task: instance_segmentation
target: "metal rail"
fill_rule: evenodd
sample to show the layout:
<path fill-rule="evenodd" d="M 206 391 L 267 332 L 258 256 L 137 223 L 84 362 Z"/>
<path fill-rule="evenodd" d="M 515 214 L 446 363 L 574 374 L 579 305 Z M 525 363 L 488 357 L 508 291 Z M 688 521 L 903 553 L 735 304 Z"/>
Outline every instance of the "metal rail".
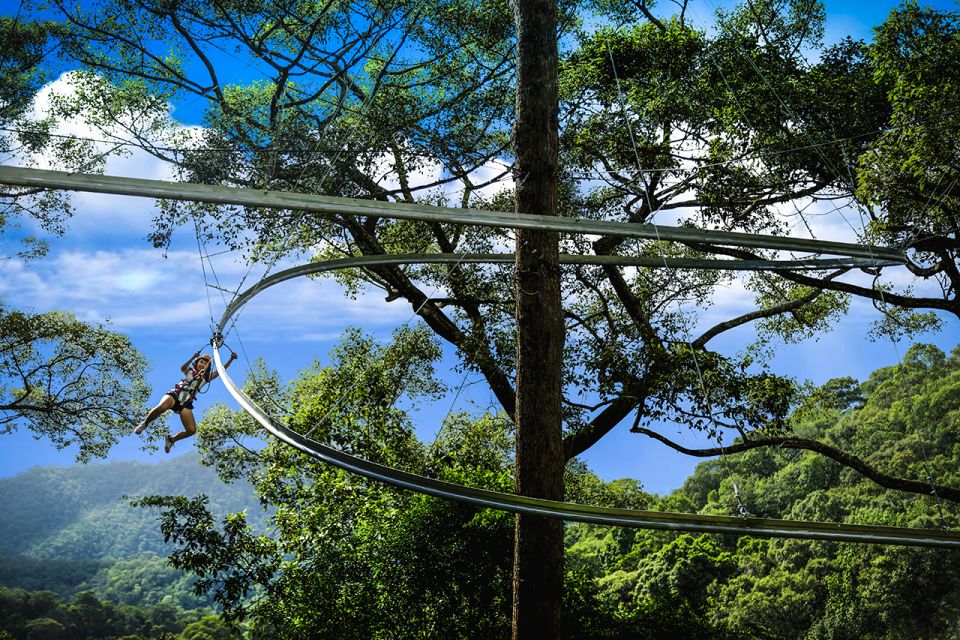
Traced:
<path fill-rule="evenodd" d="M 763 518 L 672 513 L 610 508 L 539 499 L 454 484 L 410 473 L 361 459 L 319 443 L 276 422 L 236 385 L 223 365 L 218 345 L 213 343 L 215 364 L 229 392 L 241 406 L 270 433 L 283 442 L 319 460 L 365 477 L 423 493 L 485 507 L 582 522 L 652 529 L 852 542 L 960 549 L 960 533 L 956 532 L 853 524 L 791 521 Z M 467 262 L 467 256 L 448 256 L 419 259 L 409 256 L 368 256 L 302 265 L 280 272 L 240 293 L 225 311 L 219 323 L 219 331 L 223 332 L 237 311 L 259 293 L 270 287 L 295 277 L 339 269 L 425 262 Z M 475 256 L 477 262 L 483 256 Z"/>
<path fill-rule="evenodd" d="M 446 208 L 415 204 L 359 200 L 317 195 L 90 174 L 84 174 L 6 166 L 0 166 L 0 184 L 180 200 L 261 208 L 298 210 L 324 214 L 357 215 L 503 228 L 540 230 L 576 234 L 641 238 L 699 244 L 711 244 L 793 251 L 860 258 L 878 262 L 871 265 L 907 263 L 905 253 L 898 249 L 849 243 L 723 231 L 605 221 L 471 209 Z"/>
<path fill-rule="evenodd" d="M 438 253 L 434 254 L 393 254 L 373 255 L 304 264 L 270 275 L 236 296 L 227 308 L 226 313 L 233 314 L 251 298 L 264 289 L 289 279 L 343 269 L 379 266 L 402 266 L 412 264 L 512 264 L 515 260 L 514 254 L 471 254 Z M 748 260 L 703 260 L 605 255 L 601 256 L 560 254 L 559 259 L 560 264 L 637 266 L 657 268 L 724 270 L 792 270 L 866 266 L 875 262 L 854 258 L 782 261 Z"/>
<path fill-rule="evenodd" d="M 654 239 L 699 244 L 713 244 L 807 252 L 846 257 L 839 260 L 810 259 L 789 261 L 747 260 L 703 260 L 609 256 L 564 256 L 560 261 L 566 264 L 606 264 L 699 269 L 809 269 L 906 264 L 906 255 L 898 249 L 740 233 L 554 217 L 468 209 L 449 209 L 419 205 L 336 198 L 306 194 L 268 191 L 0 166 L 0 184 L 171 199 L 264 208 L 300 210 L 324 214 L 376 216 L 503 228 L 548 230 L 565 233 Z M 804 522 L 757 518 L 656 512 L 599 507 L 532 498 L 453 484 L 373 463 L 328 447 L 275 422 L 237 387 L 223 365 L 217 342 L 213 342 L 214 360 L 228 391 L 265 429 L 283 442 L 315 458 L 359 475 L 435 496 L 503 510 L 592 523 L 654 529 L 947 548 L 960 548 L 960 532 L 834 523 Z M 440 254 L 429 256 L 368 256 L 303 265 L 272 275 L 239 294 L 227 308 L 217 330 L 223 332 L 236 312 L 259 292 L 291 278 L 338 269 L 419 263 L 511 263 L 513 255 L 466 254 Z"/>

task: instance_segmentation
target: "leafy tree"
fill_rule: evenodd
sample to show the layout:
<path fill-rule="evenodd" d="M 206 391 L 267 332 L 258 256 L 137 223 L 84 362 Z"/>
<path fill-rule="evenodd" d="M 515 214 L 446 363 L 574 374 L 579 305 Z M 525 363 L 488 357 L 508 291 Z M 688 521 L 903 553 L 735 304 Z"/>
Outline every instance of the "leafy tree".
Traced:
<path fill-rule="evenodd" d="M 960 73 L 950 61 L 960 56 L 960 18 L 956 12 L 941 12 L 909 0 L 893 12 L 877 30 L 875 43 L 869 49 L 875 79 L 885 90 L 891 109 L 889 125 L 859 159 L 859 195 L 872 206 L 870 212 L 876 235 L 888 242 L 903 242 L 915 249 L 916 261 L 910 265 L 911 272 L 925 280 L 938 284 L 951 312 L 957 314 L 959 230 L 956 150 L 960 134 L 957 114 L 959 107 Z"/>
<path fill-rule="evenodd" d="M 117 606 L 98 599 L 89 593 L 79 594 L 73 604 L 62 603 L 51 592 L 30 592 L 17 589 L 10 590 L 0 587 L 0 638 L 95 640 L 114 637 L 118 640 L 173 640 L 177 638 L 209 638 L 218 640 L 239 637 L 231 633 L 226 633 L 223 625 L 214 622 L 215 618 L 198 613 L 181 611 L 168 605 L 153 607 L 132 607 L 124 605 Z"/>
<path fill-rule="evenodd" d="M 64 625 L 55 620 L 48 618 L 37 618 L 26 623 L 24 628 L 27 640 L 59 640 L 65 637 L 65 630 Z"/>
<path fill-rule="evenodd" d="M 239 637 L 236 631 L 221 621 L 219 617 L 215 616 L 208 616 L 186 626 L 178 638 L 184 640 L 232 640 Z"/>
<path fill-rule="evenodd" d="M 949 638 L 958 621 L 952 603 L 960 586 L 954 579 L 953 555 L 939 550 L 787 540 L 753 540 L 745 538 L 732 548 L 735 567 L 728 579 L 705 592 L 715 610 L 714 618 L 723 628 L 746 631 L 749 638 Z M 930 476 L 952 483 L 955 450 L 949 435 L 957 425 L 956 367 L 958 351 L 947 356 L 930 345 L 917 345 L 905 355 L 905 367 L 880 369 L 856 389 L 863 406 L 849 405 L 839 412 L 829 401 L 803 407 L 794 414 L 795 429 L 862 456 L 878 469 L 895 468 L 898 473 Z M 774 457 L 757 465 L 758 449 L 726 460 L 730 466 L 701 465 L 687 484 L 708 499 L 697 506 L 707 511 L 722 501 L 722 485 L 735 477 L 752 509 L 776 517 L 927 527 L 956 522 L 957 507 L 932 496 L 916 497 L 899 492 L 881 491 L 871 482 L 809 452 L 784 450 L 766 452 Z M 848 396 L 850 381 L 831 381 L 809 395 L 813 398 L 832 396 L 840 386 Z M 933 398 L 942 398 L 935 413 L 926 410 Z M 703 485 L 714 487 L 704 494 Z"/>
<path fill-rule="evenodd" d="M 87 461 L 94 457 L 105 457 L 111 446 L 127 433 L 146 403 L 149 390 L 141 377 L 146 364 L 142 356 L 125 337 L 104 328 L 83 323 L 70 314 L 59 312 L 31 314 L 0 307 L 0 433 L 10 433 L 22 427 L 48 439 L 59 449 L 74 445 L 78 445 L 77 460 Z"/>
<path fill-rule="evenodd" d="M 103 156 L 92 153 L 89 142 L 51 135 L 56 118 L 31 113 L 32 102 L 41 86 L 51 78 L 57 67 L 52 55 L 57 48 L 56 40 L 60 31 L 60 24 L 49 20 L 29 20 L 21 5 L 16 16 L 0 16 L 0 36 L 4 44 L 0 57 L 0 67 L 4 69 L 0 83 L 0 151 L 16 156 L 20 162 L 30 164 L 42 157 L 54 165 L 77 170 L 90 170 Z M 38 224 L 43 231 L 55 235 L 63 235 L 70 212 L 69 202 L 61 193 L 39 189 L 4 188 L 0 189 L 0 229 L 5 235 L 19 230 L 24 217 Z M 49 249 L 47 242 L 32 235 L 20 237 L 20 248 L 16 255 L 25 261 L 43 257 Z"/>
<path fill-rule="evenodd" d="M 103 457 L 142 409 L 149 391 L 142 379 L 143 358 L 124 337 L 103 327 L 79 321 L 72 314 L 55 312 L 37 314 L 8 308 L 0 302 L 0 433 L 10 433 L 22 426 L 51 441 L 58 449 L 78 444 L 77 460 Z M 39 86 L 47 77 L 46 54 L 60 28 L 54 23 L 23 20 L 18 16 L 0 18 L 0 33 L 5 40 L 0 65 L 3 69 L 0 93 L 0 150 L 28 157 L 50 150 L 49 121 L 34 122 L 26 113 Z M 7 234 L 17 227 L 16 216 L 25 215 L 35 220 L 45 231 L 63 235 L 69 211 L 61 193 L 22 189 L 0 192 L 0 232 Z M 25 260 L 42 257 L 47 249 L 45 243 L 31 236 L 23 238 L 17 256 Z M 84 144 L 64 139 L 51 154 L 59 159 L 86 156 Z"/>
<path fill-rule="evenodd" d="M 5 71 L 0 82 L 0 123 L 7 126 L 15 122 L 29 107 L 35 93 L 47 78 L 48 68 L 44 66 L 46 49 L 50 44 L 50 37 L 58 30 L 55 22 L 33 22 L 20 19 L 19 15 L 14 17 L 6 16 L 0 17 L 0 32 L 3 36 L 5 44 L 0 60 Z"/>
<path fill-rule="evenodd" d="M 137 112 L 142 125 L 133 132 L 144 149 L 179 166 L 186 180 L 412 202 L 444 201 L 437 184 L 458 183 L 462 206 L 485 205 L 476 180 L 488 161 L 508 154 L 513 95 L 515 34 L 503 6 L 482 2 L 445 2 L 421 6 L 292 2 L 280 6 L 230 2 L 163 4 L 132 1 L 76 6 L 55 2 L 69 26 L 62 40 L 66 53 L 82 65 L 74 107 L 107 124 Z M 853 229 L 863 241 L 889 241 L 899 230 L 891 195 L 878 204 L 857 173 L 884 150 L 880 136 L 908 106 L 915 75 L 899 80 L 887 58 L 898 50 L 934 51 L 939 65 L 951 51 L 953 15 L 904 9 L 888 22 L 893 38 L 821 48 L 823 12 L 819 2 L 786 2 L 750 2 L 720 16 L 715 36 L 690 28 L 684 6 L 675 17 L 656 16 L 646 3 L 615 7 L 594 3 L 601 17 L 637 25 L 629 29 L 595 28 L 605 20 L 585 20 L 561 72 L 560 142 L 565 179 L 553 204 L 550 185 L 542 189 L 544 212 L 634 223 L 654 222 L 658 213 L 690 212 L 685 223 L 700 227 L 785 235 L 796 222 L 810 228 L 809 207 L 864 206 L 868 217 Z M 630 418 L 635 430 L 691 455 L 714 456 L 721 449 L 686 450 L 651 428 L 658 421 L 678 422 L 716 437 L 742 438 L 730 452 L 774 446 L 816 451 L 887 486 L 925 494 L 929 483 L 845 454 L 830 443 L 788 433 L 790 409 L 802 398 L 794 382 L 770 370 L 763 357 L 774 340 L 805 341 L 830 327 L 856 296 L 872 301 L 886 313 L 875 332 L 897 336 L 937 325 L 931 309 L 960 316 L 952 227 L 933 215 L 935 241 L 909 245 L 910 272 L 942 286 L 937 295 L 915 294 L 877 279 L 868 287 L 852 269 L 757 274 L 744 283 L 756 296 L 755 308 L 692 334 L 692 309 L 705 307 L 733 277 L 726 272 L 581 266 L 561 272 L 554 287 L 553 238 L 536 247 L 543 262 L 516 275 L 496 267 L 382 267 L 339 277 L 356 292 L 366 282 L 411 305 L 429 328 L 463 355 L 463 366 L 481 374 L 509 419 L 524 423 L 513 384 L 528 372 L 512 338 L 525 302 L 543 303 L 559 289 L 567 294 L 565 335 L 553 324 L 551 347 L 564 347 L 562 376 L 548 387 L 564 389 L 562 459 L 571 460 Z M 309 249 L 322 258 L 361 254 L 483 251 L 512 239 L 511 234 L 372 218 L 320 217 L 164 203 L 154 240 L 162 247 L 179 225 L 195 223 L 230 246 L 266 258 Z M 649 256 L 767 258 L 771 252 L 698 243 L 668 246 L 661 242 L 560 237 L 564 252 Z M 158 148 L 157 137 L 182 148 L 184 139 L 170 120 L 165 101 L 189 96 L 203 99 L 208 128 L 197 146 L 173 152 Z M 265 79 L 232 86 L 224 81 L 219 49 L 244 57 Z M 759 343 L 743 354 L 722 354 L 715 339 L 748 324 L 758 327 Z M 558 496 L 563 464 L 557 464 L 554 436 L 543 468 L 543 495 Z M 551 174 L 549 156 L 535 161 L 529 173 L 516 153 L 520 195 L 535 170 Z M 572 7 L 561 7 L 558 31 L 573 30 Z M 553 558 L 560 539 L 550 527 L 542 535 Z M 548 277 L 542 290 L 514 286 L 528 278 Z M 440 284 L 451 296 L 432 302 L 426 292 Z M 416 176 L 425 168 L 437 168 L 440 178 Z M 939 486 L 941 498 L 958 499 L 948 486 Z M 538 320 L 556 322 L 553 306 Z M 811 49 L 821 56 L 812 66 L 805 63 Z M 925 19 L 932 29 L 913 29 Z"/>
<path fill-rule="evenodd" d="M 273 508 L 272 525 L 276 535 L 267 538 L 250 529 L 241 513 L 219 521 L 208 511 L 205 498 L 151 497 L 140 503 L 162 508 L 162 530 L 178 546 L 171 558 L 172 565 L 198 575 L 197 591 L 211 590 L 229 620 L 250 617 L 256 632 L 271 637 L 498 637 L 509 627 L 510 526 L 508 516 L 406 492 L 357 478 L 272 442 L 254 464 L 234 457 L 214 437 L 204 455 L 221 465 L 234 464 L 255 480 L 260 499 Z M 414 438 L 409 416 L 397 406 L 435 392 L 435 383 L 430 379 L 431 363 L 440 354 L 424 331 L 404 330 L 386 347 L 352 331 L 334 352 L 330 366 L 311 368 L 292 384 L 290 422 L 317 438 L 374 460 L 501 490 L 511 483 L 512 452 L 504 419 L 491 416 L 475 421 L 455 415 L 429 450 Z M 333 408 L 333 389 L 358 389 Z M 210 412 L 218 420 L 232 420 L 219 408 Z"/>

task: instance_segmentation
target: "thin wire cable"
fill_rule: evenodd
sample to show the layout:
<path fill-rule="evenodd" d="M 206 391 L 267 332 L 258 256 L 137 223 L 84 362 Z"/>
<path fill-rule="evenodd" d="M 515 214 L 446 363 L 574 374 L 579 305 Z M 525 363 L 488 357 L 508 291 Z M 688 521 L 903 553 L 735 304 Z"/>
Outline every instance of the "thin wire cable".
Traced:
<path fill-rule="evenodd" d="M 320 186 L 328 179 L 339 156 L 346 151 L 359 131 L 360 119 L 356 119 L 346 143 L 340 146 L 333 160 L 327 164 L 326 171 L 319 182 Z M 417 9 L 413 19 L 408 21 L 406 28 L 393 53 L 387 61 L 383 72 L 397 56 L 410 30 L 415 22 L 415 18 L 420 15 L 423 9 Z M 322 422 L 336 409 L 341 405 L 346 398 L 361 382 L 363 378 L 358 378 L 337 400 L 334 404 L 320 419 L 318 423 Z M 290 235 L 286 244 L 278 251 L 273 251 L 273 257 L 261 278 L 266 277 L 279 260 L 280 255 L 288 250 L 292 244 L 294 237 Z M 372 104 L 377 92 L 372 90 L 367 95 L 359 110 L 360 115 L 365 114 Z M 402 326 L 407 326 L 419 313 L 439 289 L 438 286 L 433 293 L 425 299 L 412 315 Z M 252 263 L 234 293 L 233 298 L 235 299 L 252 269 Z M 298 186 L 306 173 L 307 166 L 304 165 L 299 176 L 295 182 L 294 189 Z M 235 328 L 241 309 L 234 317 L 227 333 Z M 301 213 L 295 217 L 291 224 L 295 224 L 305 215 Z M 447 273 L 452 273 L 461 262 L 457 262 Z M 323 139 L 323 135 L 317 135 L 317 144 Z M 468 254 L 464 251 L 461 255 L 461 261 Z M 316 428 L 316 424 L 307 435 L 311 435 Z"/>
<path fill-rule="evenodd" d="M 204 253 L 203 249 L 201 245 L 199 227 L 195 217 L 194 222 L 195 234 L 202 272 L 210 316 L 210 331 L 211 335 L 215 332 L 216 322 L 214 315 L 209 287 L 206 272 Z"/>
<path fill-rule="evenodd" d="M 318 188 L 321 188 L 330 176 L 336 163 L 357 134 L 363 117 L 369 109 L 372 104 L 377 92 L 371 89 L 358 111 L 359 116 L 355 121 L 345 144 L 341 146 L 332 160 L 328 163 L 324 174 L 319 181 Z M 380 75 L 385 74 L 388 67 L 399 53 L 409 34 L 418 16 L 422 13 L 423 8 L 419 7 L 414 14 L 414 19 L 408 21 L 393 53 L 387 61 Z M 265 278 L 279 261 L 280 257 L 292 248 L 296 236 L 289 233 L 279 250 L 272 251 L 273 255 L 261 277 Z M 234 295 L 234 300 L 252 270 L 253 263 L 251 263 L 236 289 Z M 308 164 L 304 163 L 299 176 L 294 183 L 294 191 L 298 187 L 306 172 Z M 299 212 L 290 223 L 295 228 L 305 216 L 305 212 Z M 323 131 L 317 134 L 317 146 L 323 139 Z M 329 125 L 329 121 L 324 124 L 324 132 Z M 235 321 L 231 324 L 231 328 L 237 325 Z"/>
<path fill-rule="evenodd" d="M 750 513 L 742 501 L 738 485 L 726 459 L 726 453 L 720 437 L 720 431 L 713 410 L 712 403 L 688 329 L 685 340 L 689 348 L 695 371 L 700 387 L 702 396 L 707 407 L 708 417 L 715 431 L 718 435 L 717 442 L 721 450 L 721 459 L 726 467 L 732 482 L 739 515 L 745 517 Z M 638 168 L 641 164 L 634 134 L 626 108 L 626 103 L 613 54 L 608 40 L 607 48 L 614 76 L 623 117 L 626 124 Z M 655 218 L 659 210 L 653 210 L 648 184 L 644 191 L 647 201 L 647 209 L 651 211 L 650 220 L 655 233 L 660 253 L 665 269 L 668 265 L 660 240 L 659 231 Z M 635 240 L 639 251 L 641 251 L 639 240 Z M 641 419 L 638 407 L 637 412 L 637 420 Z M 676 274 L 671 272 L 671 279 L 676 278 Z"/>
<path fill-rule="evenodd" d="M 696 173 L 706 169 L 720 167 L 760 158 L 774 157 L 811 149 L 830 147 L 861 139 L 880 135 L 916 125 L 930 125 L 937 120 L 945 120 L 949 117 L 960 113 L 960 109 L 942 111 L 936 116 L 915 119 L 910 122 L 833 139 L 779 150 L 770 150 L 758 149 L 740 157 L 727 160 L 704 163 L 694 167 L 642 168 L 634 169 L 638 173 L 648 174 L 669 173 Z M 140 149 L 144 149 L 144 144 L 123 140 L 113 140 L 68 134 L 44 132 L 45 137 L 116 145 Z M 151 143 L 151 149 L 173 153 L 200 152 L 232 152 L 238 150 L 234 147 L 186 146 L 176 147 Z M 379 150 L 373 147 L 355 146 L 324 147 L 321 141 L 310 154 L 343 151 L 370 151 Z M 599 171 L 566 171 L 574 177 L 595 177 L 604 173 Z M 0 131 L 21 134 L 32 134 L 36 132 L 6 125 L 0 127 Z M 299 147 L 275 147 L 279 153 L 299 151 Z M 411 154 L 416 158 L 430 158 L 431 154 Z M 344 111 L 353 113 L 352 107 L 344 107 Z M 937 165 L 932 168 L 942 168 L 950 165 Z M 947 126 L 950 122 L 942 122 L 940 126 Z M 501 162 L 495 159 L 491 159 L 492 164 Z M 695 157 L 686 159 L 694 162 Z M 203 96 L 195 96 L 194 101 Z"/>
<path fill-rule="evenodd" d="M 353 392 L 362 381 L 362 376 L 358 376 L 352 385 L 344 392 L 339 397 L 332 407 L 319 418 L 318 424 L 323 422 L 336 409 L 340 406 L 349 394 Z M 430 303 L 431 300 L 440 289 L 440 285 L 436 285 L 430 296 L 425 297 L 424 299 L 411 315 L 404 323 L 400 325 L 401 329 L 410 324 L 419 314 L 426 304 Z M 448 275 L 458 268 L 467 254 L 463 253 L 458 261 L 447 271 Z M 314 425 L 304 436 L 309 437 L 314 432 L 318 425 Z"/>

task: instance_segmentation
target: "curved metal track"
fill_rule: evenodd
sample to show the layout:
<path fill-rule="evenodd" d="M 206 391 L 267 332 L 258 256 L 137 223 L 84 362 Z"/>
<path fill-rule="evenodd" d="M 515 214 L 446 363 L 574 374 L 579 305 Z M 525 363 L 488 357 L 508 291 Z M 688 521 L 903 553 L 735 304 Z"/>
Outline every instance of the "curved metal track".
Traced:
<path fill-rule="evenodd" d="M 805 259 L 788 261 L 748 260 L 701 260 L 658 258 L 626 258 L 618 256 L 565 256 L 562 261 L 569 264 L 609 264 L 677 268 L 738 270 L 780 270 L 873 267 L 907 263 L 906 254 L 899 249 L 755 234 L 468 209 L 452 209 L 413 204 L 346 199 L 308 194 L 270 191 L 0 166 L 0 184 L 159 198 L 250 207 L 295 210 L 325 215 L 357 215 L 503 228 L 544 230 L 563 233 L 650 239 L 697 244 L 722 245 L 792 251 L 844 257 L 840 259 Z M 404 472 L 357 458 L 323 445 L 276 423 L 238 388 L 223 366 L 217 344 L 213 352 L 220 375 L 232 396 L 271 434 L 288 444 L 320 460 L 364 476 L 428 494 L 494 508 L 577 521 L 644 528 L 952 548 L 960 548 L 960 533 L 902 528 L 654 512 L 606 508 L 530 498 L 452 484 Z M 370 256 L 299 266 L 269 277 L 239 295 L 224 313 L 218 329 L 221 333 L 241 306 L 262 290 L 294 277 L 338 269 L 416 263 L 513 262 L 513 255 L 447 255 L 427 256 Z"/>
<path fill-rule="evenodd" d="M 362 476 L 427 494 L 486 507 L 575 521 L 651 529 L 854 542 L 904 545 L 960 549 L 960 533 L 943 531 L 862 525 L 791 521 L 759 518 L 670 513 L 608 508 L 532 498 L 453 484 L 373 463 L 339 451 L 296 432 L 275 421 L 238 388 L 223 365 L 218 346 L 213 347 L 217 369 L 229 392 L 245 410 L 276 438 L 317 459 Z M 436 263 L 481 262 L 490 256 L 458 256 L 450 254 L 431 258 L 403 256 L 366 256 L 297 266 L 265 279 L 238 295 L 225 311 L 217 328 L 222 333 L 240 308 L 265 289 L 290 279 L 310 274 L 350 268 L 417 263 Z"/>
<path fill-rule="evenodd" d="M 7 166 L 0 166 L 0 184 L 158 198 L 262 208 L 297 210 L 327 215 L 358 215 L 499 228 L 530 229 L 565 233 L 638 238 L 679 242 L 771 249 L 860 258 L 871 261 L 872 266 L 907 263 L 906 254 L 898 249 L 849 243 L 724 231 L 572 218 L 472 209 L 446 208 L 415 204 L 360 200 L 291 192 L 283 192 L 90 174 L 85 174 Z"/>

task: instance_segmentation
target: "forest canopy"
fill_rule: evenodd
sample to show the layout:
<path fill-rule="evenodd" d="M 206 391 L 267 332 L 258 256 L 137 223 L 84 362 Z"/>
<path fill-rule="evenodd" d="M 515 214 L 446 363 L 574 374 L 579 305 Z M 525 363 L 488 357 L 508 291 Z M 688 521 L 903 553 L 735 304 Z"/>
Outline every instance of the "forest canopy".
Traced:
<path fill-rule="evenodd" d="M 509 630 L 510 516 L 402 491 L 325 466 L 276 442 L 256 461 L 241 461 L 216 434 L 204 437 L 203 452 L 222 475 L 250 477 L 262 502 L 274 509 L 271 533 L 247 525 L 244 514 L 216 518 L 202 497 L 152 497 L 139 504 L 160 508 L 162 530 L 175 547 L 171 564 L 198 577 L 197 586 L 217 600 L 227 616 L 282 637 L 408 637 L 427 627 L 435 637 L 503 637 Z M 960 593 L 955 553 L 932 549 L 662 532 L 572 523 L 565 525 L 564 630 L 568 638 L 950 638 L 960 622 L 951 603 Z M 934 528 L 957 525 L 960 508 L 934 497 L 891 491 L 812 451 L 762 448 L 701 463 L 680 489 L 665 497 L 647 493 L 638 480 L 602 481 L 580 461 L 569 462 L 565 476 L 569 500 L 619 507 L 720 514 L 737 514 L 732 485 L 736 483 L 751 514 L 779 518 Z M 830 443 L 890 473 L 934 476 L 955 487 L 958 459 L 953 435 L 960 419 L 960 348 L 949 355 L 927 344 L 908 350 L 903 366 L 880 369 L 862 383 L 846 377 L 812 388 L 788 419 L 794 432 Z M 393 425 L 375 438 L 338 433 L 342 446 L 377 460 L 404 458 L 410 467 L 440 478 L 501 490 L 512 486 L 510 424 L 501 416 L 451 416 L 433 444 L 419 443 L 402 413 Z M 289 386 L 316 389 L 345 373 L 342 362 L 331 370 L 312 370 Z M 212 413 L 209 433 L 232 422 L 231 410 L 221 406 Z M 294 413 L 300 421 L 324 406 L 308 402 Z"/>
<path fill-rule="evenodd" d="M 749 0 L 718 12 L 711 26 L 696 21 L 685 0 L 660 5 L 479 0 L 380 3 L 93 0 L 81 4 L 55 1 L 26 6 L 18 49 L 2 87 L 5 148 L 24 162 L 86 173 L 103 170 L 107 157 L 135 148 L 183 182 L 416 204 L 458 205 L 620 223 L 821 239 L 834 236 L 904 251 L 904 265 L 761 271 L 559 264 L 559 254 L 670 259 L 765 260 L 791 254 L 701 239 L 681 242 L 521 230 L 160 200 L 150 239 L 159 252 L 181 233 L 255 263 L 420 253 L 461 255 L 516 249 L 516 263 L 383 265 L 338 274 L 349 297 L 377 292 L 417 316 L 385 342 L 348 330 L 329 360 L 285 386 L 264 366 L 251 364 L 248 393 L 272 401 L 287 426 L 370 459 L 421 473 L 554 499 L 579 495 L 635 505 L 653 503 L 635 484 L 602 484 L 574 462 L 617 427 L 689 455 L 720 458 L 728 474 L 716 495 L 669 497 L 679 510 L 770 515 L 821 515 L 892 524 L 946 524 L 960 498 L 948 446 L 925 433 L 924 402 L 949 416 L 953 395 L 926 387 L 927 374 L 943 384 L 957 361 L 929 347 L 915 347 L 893 371 L 902 379 L 840 380 L 812 390 L 771 358 L 780 344 L 813 342 L 855 310 L 870 309 L 872 339 L 901 341 L 960 320 L 958 189 L 959 14 L 906 2 L 893 10 L 869 41 L 824 41 L 825 7 L 815 0 Z M 207 415 L 199 434 L 204 458 L 227 479 L 247 477 L 276 512 L 272 537 L 250 529 L 243 513 L 215 523 L 203 497 L 154 497 L 141 504 L 163 508 L 162 533 L 179 546 L 171 562 L 195 573 L 232 620 L 248 616 L 291 637 L 332 632 L 311 608 L 348 606 L 356 626 L 341 632 L 363 638 L 411 623 L 440 635 L 462 635 L 475 628 L 502 634 L 512 605 L 516 632 L 522 591 L 541 573 L 543 620 L 559 618 L 565 534 L 597 547 L 593 530 L 518 516 L 512 540 L 508 518 L 352 479 L 271 441 L 262 452 L 234 446 L 236 437 L 258 434 L 250 418 L 221 406 Z M 792 623 L 725 619 L 716 609 L 743 596 L 780 613 L 787 593 L 801 594 L 812 638 L 895 624 L 850 593 L 864 566 L 828 545 L 753 541 L 757 564 L 783 548 L 817 556 L 810 573 L 785 569 L 775 591 L 741 567 L 729 540 L 686 536 L 667 541 L 645 533 L 621 535 L 625 557 L 639 544 L 646 560 L 607 566 L 588 559 L 563 592 L 585 606 L 566 628 L 655 629 L 658 620 L 694 625 L 688 635 L 785 633 Z M 145 399 L 140 356 L 123 337 L 65 315 L 0 309 L 2 428 L 27 428 L 61 446 L 80 441 L 82 459 L 106 453 Z M 434 448 L 414 439 L 407 406 L 446 392 L 432 370 L 442 352 L 456 353 L 458 373 L 475 376 L 490 394 L 495 410 L 449 416 Z M 4 230 L 18 220 L 59 232 L 72 212 L 59 191 L 5 190 Z M 40 118 L 28 112 L 25 97 L 56 70 L 68 88 Z M 763 480 L 794 464 L 802 496 L 765 489 Z M 103 142 L 52 133 L 63 122 L 81 122 L 101 133 Z M 880 409 L 864 435 L 839 431 L 850 416 L 870 416 L 871 401 Z M 201 126 L 185 127 L 170 106 L 194 103 Z M 717 444 L 693 450 L 672 435 L 679 427 Z M 924 613 L 932 633 L 949 633 L 953 621 Z M 416 608 L 401 598 L 423 586 L 434 588 Z M 740 305 L 720 305 L 731 291 L 744 292 Z M 249 607 L 249 597 L 264 593 L 263 607 Z M 743 578 L 731 592 L 717 580 Z M 514 574 L 503 563 L 513 546 Z M 751 333 L 745 349 L 733 337 Z"/>

